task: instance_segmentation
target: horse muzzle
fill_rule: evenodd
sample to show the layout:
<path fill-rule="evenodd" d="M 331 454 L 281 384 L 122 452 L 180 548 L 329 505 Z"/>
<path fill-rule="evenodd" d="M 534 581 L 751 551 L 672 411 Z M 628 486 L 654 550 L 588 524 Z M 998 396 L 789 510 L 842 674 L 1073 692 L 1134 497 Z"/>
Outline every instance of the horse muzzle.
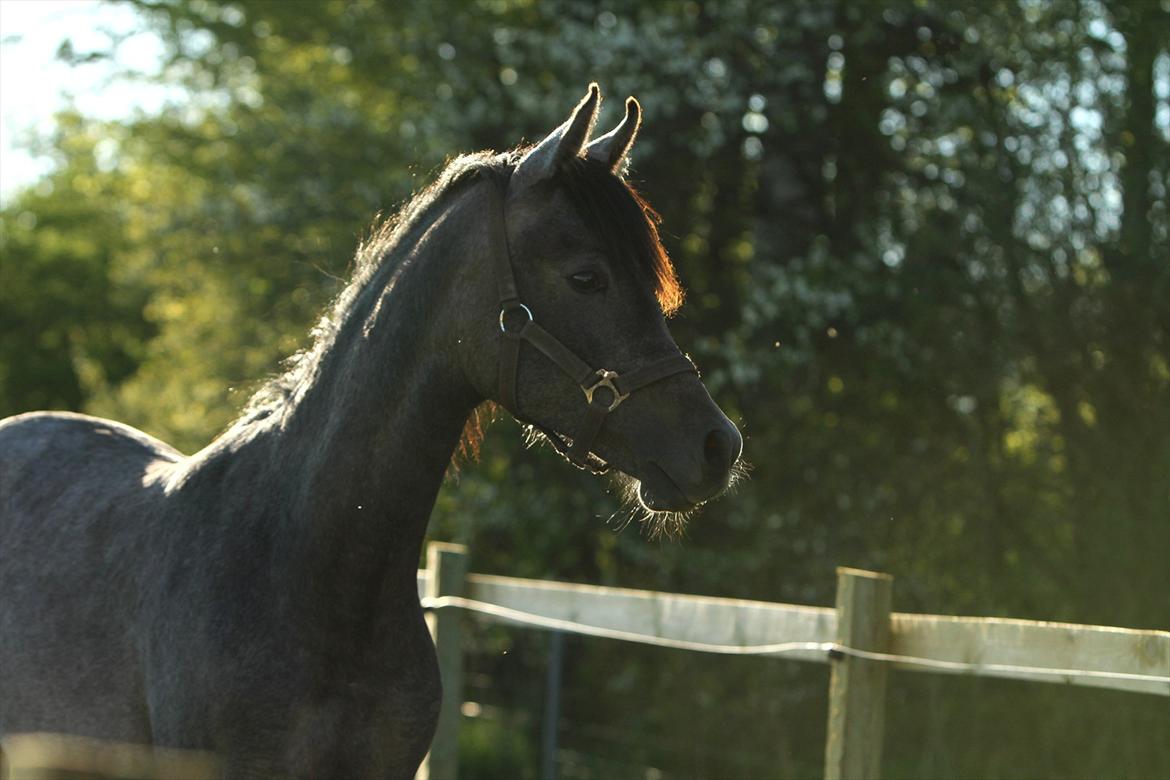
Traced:
<path fill-rule="evenodd" d="M 732 423 L 725 418 L 704 435 L 698 455 L 645 460 L 640 465 L 637 475 L 639 482 L 638 492 L 639 500 L 646 509 L 656 512 L 683 512 L 691 510 L 723 493 L 731 483 L 743 446 L 742 436 Z"/>

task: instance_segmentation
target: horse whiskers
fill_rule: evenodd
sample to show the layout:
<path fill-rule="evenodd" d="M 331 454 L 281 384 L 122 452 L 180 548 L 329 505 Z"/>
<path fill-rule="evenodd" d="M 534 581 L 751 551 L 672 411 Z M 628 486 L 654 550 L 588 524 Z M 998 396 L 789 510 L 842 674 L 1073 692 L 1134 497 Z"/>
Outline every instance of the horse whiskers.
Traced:
<path fill-rule="evenodd" d="M 726 494 L 734 494 L 740 485 L 750 477 L 753 466 L 741 456 L 731 466 L 727 486 L 717 495 L 685 511 L 662 511 L 652 510 L 643 505 L 639 497 L 640 480 L 615 469 L 609 475 L 622 506 L 607 518 L 606 525 L 612 525 L 619 532 L 624 531 L 636 517 L 646 537 L 652 540 L 663 538 L 677 540 L 684 536 L 689 518 L 709 501 Z M 546 435 L 534 425 L 524 425 L 523 432 L 525 446 L 531 448 L 540 445 L 553 446 Z"/>
<path fill-rule="evenodd" d="M 653 541 L 662 538 L 673 540 L 681 538 L 684 533 L 687 520 L 699 507 L 697 506 L 685 512 L 651 510 L 644 506 L 639 497 L 640 480 L 621 472 L 613 472 L 612 480 L 623 507 L 617 511 L 625 513 L 625 520 L 617 526 L 617 530 L 623 530 L 636 518 L 645 536 Z"/>
<path fill-rule="evenodd" d="M 679 541 L 685 534 L 688 519 L 695 510 L 684 512 L 660 512 L 647 510 L 639 520 L 648 539 L 653 540 L 665 539 L 672 541 Z"/>
<path fill-rule="evenodd" d="M 635 513 L 630 506 L 622 505 L 609 516 L 606 521 L 606 525 L 611 525 L 615 531 L 620 533 L 626 529 L 634 519 Z"/>
<path fill-rule="evenodd" d="M 740 485 L 750 477 L 753 466 L 741 456 L 731 467 L 728 484 L 720 493 L 684 511 L 660 511 L 652 510 L 643 505 L 639 496 L 640 481 L 629 475 L 619 472 L 613 473 L 612 478 L 627 514 L 625 521 L 618 526 L 618 530 L 623 530 L 636 516 L 647 538 L 654 540 L 665 538 L 671 540 L 678 540 L 685 536 L 689 519 L 711 500 L 730 493 L 734 494 Z"/>
<path fill-rule="evenodd" d="M 740 484 L 750 478 L 751 473 L 755 467 L 741 455 L 731 466 L 728 485 L 720 495 L 730 494 L 734 494 L 737 490 Z"/>

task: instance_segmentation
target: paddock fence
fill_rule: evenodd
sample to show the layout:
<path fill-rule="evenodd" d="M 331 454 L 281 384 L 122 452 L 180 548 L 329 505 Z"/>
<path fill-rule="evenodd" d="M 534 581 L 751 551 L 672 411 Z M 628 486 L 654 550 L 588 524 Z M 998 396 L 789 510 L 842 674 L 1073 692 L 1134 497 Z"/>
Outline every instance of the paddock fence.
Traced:
<path fill-rule="evenodd" d="M 696 652 L 781 658 L 831 664 L 824 776 L 827 780 L 869 780 L 881 775 L 887 669 L 1006 678 L 1039 683 L 1097 687 L 1170 697 L 1170 632 L 1002 618 L 970 617 L 890 612 L 893 579 L 890 575 L 839 567 L 836 602 L 832 608 L 648 591 L 468 573 L 465 546 L 431 542 L 427 552 L 427 568 L 418 571 L 418 589 L 435 642 L 444 683 L 442 709 L 436 736 L 416 780 L 455 780 L 458 775 L 458 738 L 463 700 L 462 633 L 470 629 L 463 616 L 471 612 L 492 623 L 641 643 Z M 551 757 L 556 747 L 556 690 L 545 728 L 543 776 L 552 777 Z M 549 684 L 559 685 L 554 673 Z"/>
<path fill-rule="evenodd" d="M 458 742 L 463 700 L 463 633 L 472 630 L 466 614 L 507 626 L 548 630 L 557 641 L 570 633 L 696 652 L 792 659 L 831 665 L 823 774 L 828 780 L 869 780 L 880 776 L 888 669 L 1015 679 L 1029 682 L 1104 688 L 1170 697 L 1170 632 L 1013 619 L 891 612 L 892 576 L 839 567 L 834 608 L 625 589 L 467 573 L 467 550 L 459 545 L 431 543 L 427 552 L 427 568 L 417 572 L 418 590 L 435 643 L 443 678 L 443 697 L 438 730 L 417 779 L 454 780 L 459 772 Z M 109 743 L 61 735 L 10 735 L 0 743 L 0 779 L 118 778 L 122 780 L 201 780 L 220 776 L 214 755 Z M 561 641 L 552 642 L 550 648 L 543 729 L 541 777 L 555 778 Z"/>

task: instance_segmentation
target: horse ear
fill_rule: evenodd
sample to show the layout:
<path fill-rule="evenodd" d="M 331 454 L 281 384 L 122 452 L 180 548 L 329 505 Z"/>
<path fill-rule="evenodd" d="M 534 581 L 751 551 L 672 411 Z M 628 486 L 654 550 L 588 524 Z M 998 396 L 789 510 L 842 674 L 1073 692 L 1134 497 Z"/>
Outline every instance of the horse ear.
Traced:
<path fill-rule="evenodd" d="M 527 153 L 517 166 L 511 180 L 518 190 L 532 185 L 552 175 L 561 164 L 580 155 L 596 120 L 600 99 L 600 91 L 597 83 L 591 83 L 585 97 L 580 101 L 567 121 L 558 127 Z"/>
<path fill-rule="evenodd" d="M 615 173 L 620 173 L 626 161 L 626 156 L 634 141 L 641 124 L 641 108 L 637 100 L 632 96 L 627 98 L 625 118 L 612 131 L 592 141 L 586 149 L 586 155 L 605 164 Z"/>

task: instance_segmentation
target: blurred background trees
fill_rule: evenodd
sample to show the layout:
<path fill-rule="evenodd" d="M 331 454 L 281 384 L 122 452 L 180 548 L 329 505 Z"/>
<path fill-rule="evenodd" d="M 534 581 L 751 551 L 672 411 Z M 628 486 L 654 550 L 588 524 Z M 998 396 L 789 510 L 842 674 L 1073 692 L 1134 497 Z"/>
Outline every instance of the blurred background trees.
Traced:
<path fill-rule="evenodd" d="M 647 112 L 632 177 L 665 218 L 665 238 L 690 294 L 672 329 L 745 435 L 753 479 L 694 518 L 682 540 L 646 540 L 609 490 L 544 452 L 524 452 L 514 422 L 498 421 L 480 459 L 447 482 L 432 522 L 433 536 L 470 544 L 475 571 L 782 601 L 831 604 L 834 565 L 866 566 L 895 574 L 896 609 L 1170 628 L 1170 3 L 1080 0 L 692 2 L 305 2 L 132 0 L 143 21 L 166 41 L 168 58 L 154 79 L 181 89 L 164 111 L 112 124 L 67 111 L 40 145 L 56 166 L 0 212 L 0 416 L 38 408 L 68 408 L 119 418 L 192 452 L 216 436 L 259 380 L 304 343 L 318 311 L 340 287 L 356 244 L 378 213 L 393 212 L 453 153 L 534 140 L 558 122 L 592 79 L 611 99 L 600 123 L 617 122 L 622 97 L 636 94 Z M 712 658 L 569 637 L 560 739 L 562 777 L 818 777 L 824 730 L 825 669 L 776 660 Z M 890 777 L 1166 777 L 1170 770 L 1170 714 L 1160 698 L 895 673 L 885 760 Z M 469 696 L 480 706 L 466 733 L 467 776 L 536 776 L 544 636 L 486 629 L 472 652 Z"/>

